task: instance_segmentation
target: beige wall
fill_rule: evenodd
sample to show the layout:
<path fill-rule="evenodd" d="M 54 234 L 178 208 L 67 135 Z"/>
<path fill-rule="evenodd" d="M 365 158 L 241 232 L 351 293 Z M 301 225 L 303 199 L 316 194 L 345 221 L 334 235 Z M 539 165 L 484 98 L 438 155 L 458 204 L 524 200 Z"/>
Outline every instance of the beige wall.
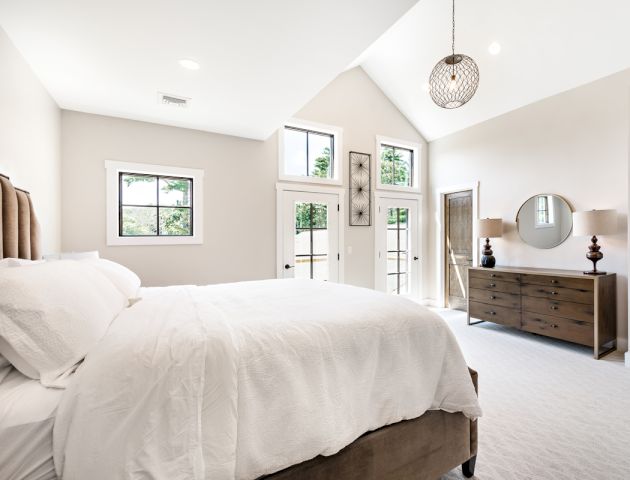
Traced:
<path fill-rule="evenodd" d="M 492 241 L 498 264 L 504 265 L 578 269 L 585 269 L 593 266 L 584 258 L 589 238 L 570 236 L 561 246 L 547 250 L 539 250 L 524 244 L 519 238 L 515 224 L 516 213 L 523 202 L 536 193 L 553 193 L 561 195 L 577 210 L 616 208 L 620 215 L 619 234 L 600 238 L 604 256 L 598 267 L 618 274 L 618 334 L 622 350 L 627 348 L 628 317 L 627 272 L 627 239 L 629 131 L 628 88 L 630 84 L 630 71 L 626 71 L 538 102 L 431 143 L 429 150 L 430 187 L 433 192 L 445 187 L 479 181 L 479 213 L 481 217 L 502 217 L 506 225 L 503 238 Z M 436 252 L 440 225 L 437 216 L 437 198 L 434 193 L 429 200 L 432 220 L 428 233 L 431 252 Z M 437 255 L 431 254 L 429 268 L 432 278 L 436 278 L 438 265 Z M 436 282 L 428 285 L 428 295 L 434 299 L 438 296 Z"/>
<path fill-rule="evenodd" d="M 98 249 L 104 257 L 123 263 L 138 272 L 146 285 L 193 283 L 201 284 L 276 277 L 276 185 L 278 169 L 277 135 L 264 142 L 109 117 L 64 111 L 62 115 L 62 146 L 64 190 L 62 198 L 63 224 L 62 247 L 65 251 Z M 105 237 L 105 163 L 106 159 L 200 168 L 205 169 L 204 186 L 204 245 L 193 245 L 107 247 Z M 341 75 L 295 116 L 304 119 L 343 127 L 343 161 L 346 168 L 349 149 L 374 154 L 375 135 L 379 134 L 421 142 L 421 137 L 359 67 Z M 373 284 L 373 232 L 371 227 L 346 227 L 346 244 L 353 246 L 353 254 L 346 257 L 345 278 L 348 283 L 369 286 Z M 345 189 L 348 182 L 346 169 L 344 173 Z M 343 221 L 347 226 L 347 211 Z"/>
<path fill-rule="evenodd" d="M 0 29 L 0 172 L 10 177 L 15 186 L 28 190 L 31 194 L 42 229 L 43 235 L 42 252 L 47 253 L 58 251 L 60 246 L 60 225 L 61 221 L 60 196 L 60 110 L 2 29 Z"/>

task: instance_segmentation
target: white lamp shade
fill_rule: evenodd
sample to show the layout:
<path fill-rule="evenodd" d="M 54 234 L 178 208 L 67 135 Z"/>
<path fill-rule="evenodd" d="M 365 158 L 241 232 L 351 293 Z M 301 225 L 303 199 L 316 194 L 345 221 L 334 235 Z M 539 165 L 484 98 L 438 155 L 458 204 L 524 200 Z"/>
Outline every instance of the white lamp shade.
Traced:
<path fill-rule="evenodd" d="M 612 208 L 607 210 L 593 210 L 573 213 L 573 236 L 583 236 L 602 235 L 613 234 L 617 232 L 617 212 Z"/>
<path fill-rule="evenodd" d="M 496 238 L 502 236 L 502 218 L 487 218 L 485 219 L 479 219 L 477 222 L 477 233 L 479 238 Z"/>

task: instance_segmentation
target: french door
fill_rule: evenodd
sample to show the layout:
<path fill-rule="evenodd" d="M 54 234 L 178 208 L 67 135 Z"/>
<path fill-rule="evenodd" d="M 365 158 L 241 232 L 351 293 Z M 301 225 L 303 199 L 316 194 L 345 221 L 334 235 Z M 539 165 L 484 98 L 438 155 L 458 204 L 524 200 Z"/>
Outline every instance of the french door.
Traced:
<path fill-rule="evenodd" d="M 339 261 L 340 257 L 339 244 L 339 196 L 335 194 L 294 191 L 281 191 L 280 195 L 281 209 L 281 227 L 282 245 L 279 249 L 279 257 L 278 276 L 284 278 L 291 278 L 312 279 L 339 282 Z"/>
<path fill-rule="evenodd" d="M 375 274 L 375 289 L 392 294 L 418 298 L 420 287 L 419 283 L 420 275 L 419 228 L 419 200 L 414 199 L 380 196 L 376 198 L 375 213 L 375 239 L 376 251 Z"/>

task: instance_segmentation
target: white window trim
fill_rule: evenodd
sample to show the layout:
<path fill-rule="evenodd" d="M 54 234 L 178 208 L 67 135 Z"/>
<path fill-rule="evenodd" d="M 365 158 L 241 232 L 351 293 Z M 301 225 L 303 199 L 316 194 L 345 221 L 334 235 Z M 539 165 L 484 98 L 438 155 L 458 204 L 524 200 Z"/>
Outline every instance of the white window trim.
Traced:
<path fill-rule="evenodd" d="M 346 217 L 345 212 L 345 189 L 340 187 L 307 185 L 294 185 L 290 184 L 276 183 L 276 266 L 277 264 L 276 278 L 283 278 L 283 264 L 282 260 L 284 255 L 283 194 L 285 192 L 303 192 L 329 194 L 338 195 L 339 211 L 338 246 L 339 250 L 338 271 L 338 283 L 344 284 L 345 258 L 345 248 L 344 237 Z"/>
<path fill-rule="evenodd" d="M 279 158 L 278 164 L 279 168 L 278 173 L 278 179 L 284 181 L 308 183 L 328 185 L 343 185 L 343 164 L 342 155 L 343 149 L 342 145 L 343 139 L 343 129 L 339 127 L 328 125 L 297 119 L 291 119 L 284 123 L 278 134 L 278 150 Z M 285 174 L 284 147 L 284 127 L 292 127 L 310 130 L 333 135 L 334 136 L 333 163 L 333 178 L 328 179 L 310 176 L 289 175 Z"/>
<path fill-rule="evenodd" d="M 106 174 L 106 202 L 107 246 L 152 245 L 170 245 L 203 244 L 203 184 L 204 170 L 139 163 L 105 160 Z M 161 175 L 169 175 L 193 179 L 193 236 L 120 237 L 119 232 L 119 172 L 139 173 Z"/>
<path fill-rule="evenodd" d="M 421 160 L 422 147 L 419 143 L 378 135 L 376 137 L 376 161 L 375 165 L 376 181 L 376 190 L 383 190 L 416 193 L 421 193 L 421 178 L 422 158 Z M 413 151 L 413 159 L 414 163 L 413 167 L 412 186 L 404 186 L 384 184 L 381 183 L 381 146 L 384 144 L 391 146 L 408 149 Z"/>

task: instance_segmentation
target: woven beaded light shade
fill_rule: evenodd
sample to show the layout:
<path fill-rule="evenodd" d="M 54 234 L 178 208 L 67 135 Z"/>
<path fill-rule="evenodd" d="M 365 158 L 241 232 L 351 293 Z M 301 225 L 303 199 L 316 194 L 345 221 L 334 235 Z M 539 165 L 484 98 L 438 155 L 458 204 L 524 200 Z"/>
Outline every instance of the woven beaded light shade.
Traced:
<path fill-rule="evenodd" d="M 430 95 L 435 104 L 446 109 L 452 109 L 460 107 L 466 103 L 474 96 L 479 84 L 479 70 L 474 60 L 469 56 L 455 53 L 455 0 L 453 0 L 452 21 L 452 54 L 445 57 L 436 64 L 431 73 L 429 81 Z"/>

